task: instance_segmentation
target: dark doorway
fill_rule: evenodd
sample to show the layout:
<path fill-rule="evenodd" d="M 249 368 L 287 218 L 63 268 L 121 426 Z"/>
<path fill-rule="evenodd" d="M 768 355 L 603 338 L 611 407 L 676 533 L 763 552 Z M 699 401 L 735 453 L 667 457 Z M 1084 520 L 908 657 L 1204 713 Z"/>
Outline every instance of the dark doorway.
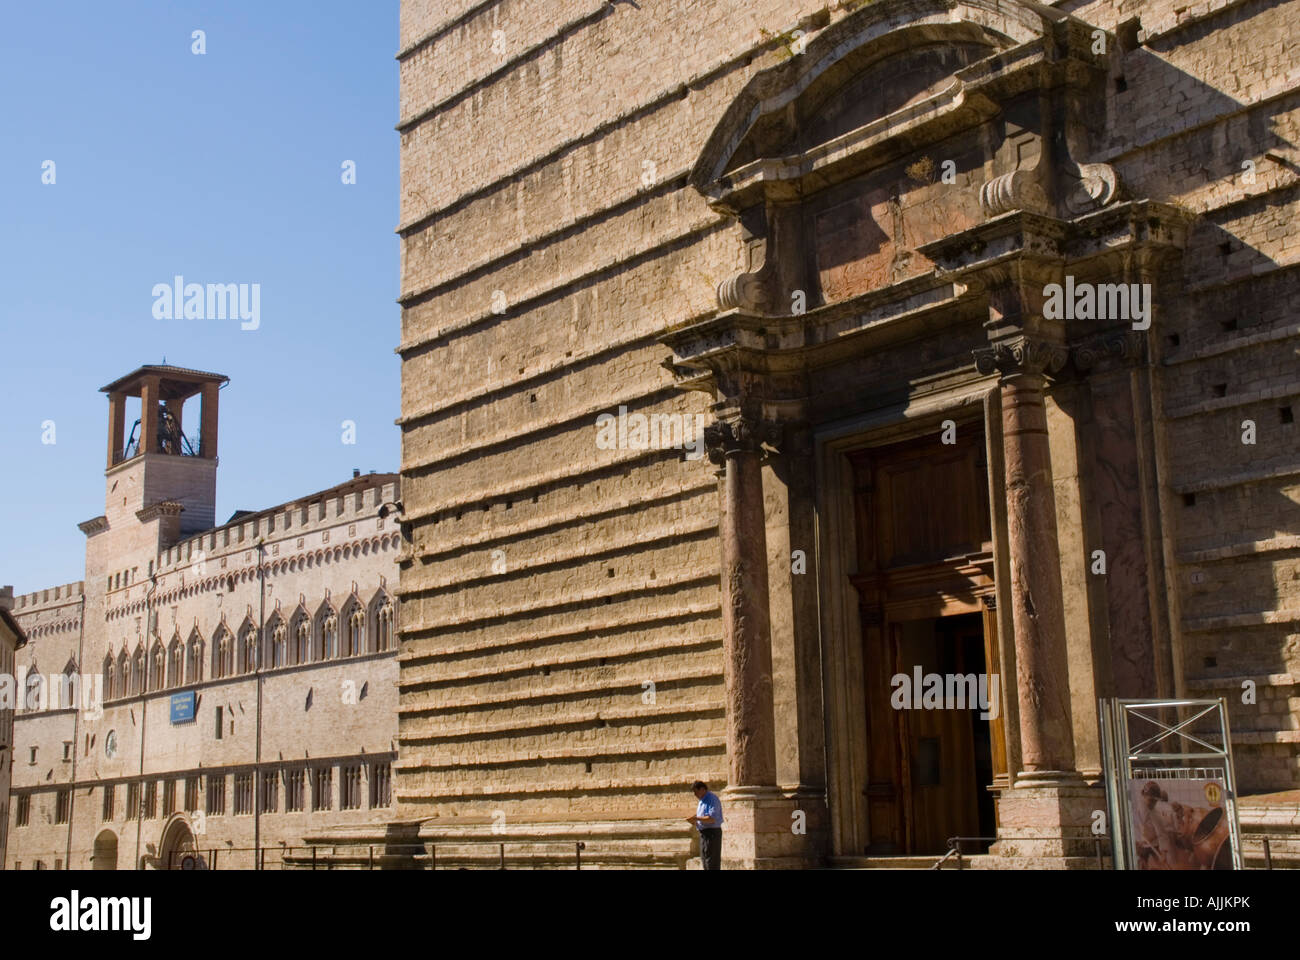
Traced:
<path fill-rule="evenodd" d="M 95 839 L 93 849 L 92 870 L 117 870 L 118 842 L 117 836 L 110 830 L 104 830 Z"/>
<path fill-rule="evenodd" d="M 908 819 L 911 827 L 907 853 L 941 854 L 947 851 L 951 837 L 989 837 L 994 829 L 993 801 L 988 789 L 993 779 L 991 738 L 988 719 L 981 719 L 981 713 L 1000 711 L 996 689 L 990 691 L 985 663 L 983 618 L 977 613 L 895 623 L 898 675 L 904 682 L 891 685 L 891 699 L 909 701 L 900 708 L 891 703 L 902 715 L 898 718 L 907 782 Z M 978 847 L 974 843 L 962 846 L 968 853 Z"/>

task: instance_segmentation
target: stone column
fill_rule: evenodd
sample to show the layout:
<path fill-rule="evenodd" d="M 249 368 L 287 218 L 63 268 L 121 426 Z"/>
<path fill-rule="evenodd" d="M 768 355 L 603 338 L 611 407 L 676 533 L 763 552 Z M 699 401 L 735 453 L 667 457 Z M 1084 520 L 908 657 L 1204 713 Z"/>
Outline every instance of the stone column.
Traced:
<path fill-rule="evenodd" d="M 705 433 L 710 459 L 724 468 L 724 501 L 721 530 L 724 656 L 729 789 L 776 786 L 776 774 L 766 536 L 759 447 L 764 436 L 772 434 L 773 424 L 744 417 L 712 424 Z"/>
<path fill-rule="evenodd" d="M 210 382 L 203 385 L 201 398 L 200 447 L 199 456 L 208 459 L 213 459 L 217 457 L 219 384 Z"/>
<path fill-rule="evenodd" d="M 109 393 L 109 421 L 107 467 L 111 468 L 123 457 L 125 438 L 125 394 L 119 391 Z"/>
<path fill-rule="evenodd" d="M 768 571 L 761 458 L 761 444 L 777 442 L 781 432 L 777 424 L 744 414 L 719 421 L 706 429 L 705 439 L 711 461 L 723 467 L 724 491 L 721 527 L 724 657 L 728 785 L 723 794 L 724 816 L 723 865 L 729 868 L 789 868 L 815 865 L 816 857 L 809 844 L 808 811 L 801 809 L 797 798 L 786 797 L 777 784 Z"/>
<path fill-rule="evenodd" d="M 1026 337 L 1009 345 L 995 346 L 991 361 L 1001 372 L 1003 428 L 1013 624 L 1015 632 L 1022 755 L 1021 778 L 1056 779 L 1058 774 L 1074 770 L 1074 757 L 1059 549 L 1044 396 L 1045 372 L 1059 370 L 1068 356 L 1061 347 Z"/>
<path fill-rule="evenodd" d="M 149 376 L 141 379 L 141 432 L 139 440 L 139 451 L 142 454 L 159 452 L 158 435 L 160 380 L 159 376 Z"/>
<path fill-rule="evenodd" d="M 1022 768 L 1000 804 L 999 845 L 1001 857 L 1016 857 L 1019 866 L 1056 865 L 1087 867 L 1088 817 L 1098 801 L 1075 769 L 1064 608 L 1044 391 L 1048 374 L 1062 369 L 1068 356 L 1066 350 L 1053 342 L 1032 337 L 1019 337 L 976 352 L 977 368 L 984 373 L 1000 372 L 1005 488 Z"/>

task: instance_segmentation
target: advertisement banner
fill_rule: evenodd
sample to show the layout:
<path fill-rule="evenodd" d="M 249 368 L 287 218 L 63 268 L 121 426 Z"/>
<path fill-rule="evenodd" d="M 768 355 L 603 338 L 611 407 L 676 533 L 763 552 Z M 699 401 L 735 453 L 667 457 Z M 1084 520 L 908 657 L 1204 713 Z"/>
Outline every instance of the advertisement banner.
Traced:
<path fill-rule="evenodd" d="M 1233 853 L 1229 813 L 1225 807 L 1226 789 L 1223 779 L 1171 778 L 1150 779 L 1140 777 L 1128 780 L 1128 797 L 1132 819 L 1136 870 L 1216 870 L 1233 868 Z"/>

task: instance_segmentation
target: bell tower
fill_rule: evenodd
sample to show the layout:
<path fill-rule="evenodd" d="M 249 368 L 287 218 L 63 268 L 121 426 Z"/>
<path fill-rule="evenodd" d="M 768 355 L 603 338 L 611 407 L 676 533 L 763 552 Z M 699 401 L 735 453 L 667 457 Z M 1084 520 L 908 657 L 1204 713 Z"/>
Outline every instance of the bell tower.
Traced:
<path fill-rule="evenodd" d="M 145 520 L 149 511 L 180 517 L 175 533 L 179 538 L 214 526 L 218 423 L 218 394 L 228 378 L 223 375 L 165 365 L 145 365 L 100 389 L 109 399 L 109 410 L 105 516 L 112 527 L 129 518 Z M 200 394 L 201 409 L 197 431 L 186 432 L 181 413 L 186 400 Z M 140 417 L 127 429 L 127 399 L 140 399 Z"/>

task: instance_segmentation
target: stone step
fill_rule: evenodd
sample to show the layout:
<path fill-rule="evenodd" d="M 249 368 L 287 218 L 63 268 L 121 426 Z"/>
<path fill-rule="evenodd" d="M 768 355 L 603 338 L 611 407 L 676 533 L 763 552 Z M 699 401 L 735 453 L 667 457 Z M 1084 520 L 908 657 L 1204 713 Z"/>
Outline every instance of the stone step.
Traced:
<path fill-rule="evenodd" d="M 854 857 L 830 857 L 827 865 L 834 869 L 922 870 L 931 869 L 941 859 L 941 855 L 930 855 L 870 856 Z M 956 863 L 950 860 L 939 869 L 956 869 Z"/>
<path fill-rule="evenodd" d="M 1291 791 L 1243 797 L 1239 803 L 1238 814 L 1243 837 L 1243 855 L 1247 868 L 1265 869 L 1267 861 L 1264 842 L 1266 837 L 1273 869 L 1300 869 L 1300 791 Z"/>

